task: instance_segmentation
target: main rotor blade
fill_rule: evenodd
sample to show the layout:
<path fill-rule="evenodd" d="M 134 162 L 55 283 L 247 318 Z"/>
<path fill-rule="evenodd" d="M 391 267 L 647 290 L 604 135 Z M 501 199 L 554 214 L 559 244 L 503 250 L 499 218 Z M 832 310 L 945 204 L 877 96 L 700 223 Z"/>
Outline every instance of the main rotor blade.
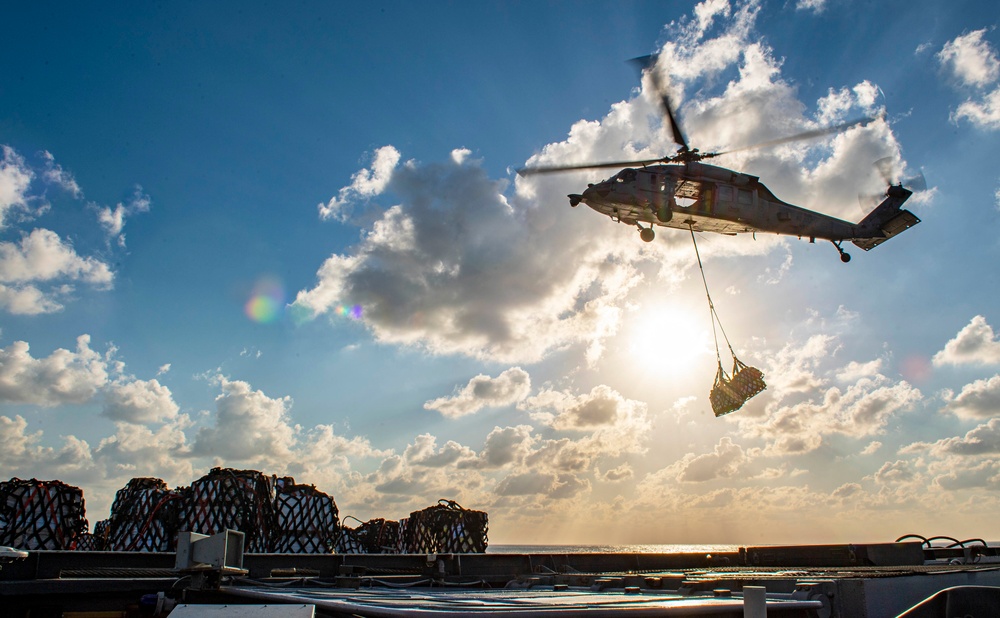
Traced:
<path fill-rule="evenodd" d="M 683 150 L 689 150 L 689 146 L 685 137 L 676 119 L 673 106 L 665 89 L 659 75 L 655 69 L 657 55 L 649 55 L 632 59 L 631 62 L 640 67 L 641 70 L 647 70 L 656 94 L 660 99 L 661 110 L 669 121 L 674 142 L 681 146 Z"/>
<path fill-rule="evenodd" d="M 568 165 L 540 166 L 533 166 L 522 168 L 517 170 L 518 175 L 525 176 L 548 173 L 579 170 L 610 168 L 640 167 L 669 161 L 671 157 L 654 159 L 623 161 L 596 163 L 591 163 Z"/>
<path fill-rule="evenodd" d="M 876 120 L 878 116 L 874 117 L 865 117 L 857 119 L 834 126 L 816 129 L 793 135 L 758 143 L 751 145 L 721 152 L 716 154 L 726 154 L 770 147 L 797 141 L 811 139 L 827 135 L 835 134 L 843 132 L 850 128 Z"/>

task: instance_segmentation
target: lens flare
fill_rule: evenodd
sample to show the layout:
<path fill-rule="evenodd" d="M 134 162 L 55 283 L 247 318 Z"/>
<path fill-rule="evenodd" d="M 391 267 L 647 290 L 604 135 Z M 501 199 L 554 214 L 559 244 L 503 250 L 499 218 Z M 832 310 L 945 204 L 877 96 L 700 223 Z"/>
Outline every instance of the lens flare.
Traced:
<path fill-rule="evenodd" d="M 275 322 L 283 315 L 285 308 L 285 294 L 281 282 L 274 278 L 266 277 L 260 279 L 255 285 L 244 307 L 244 311 L 248 318 L 257 323 L 266 324 Z"/>

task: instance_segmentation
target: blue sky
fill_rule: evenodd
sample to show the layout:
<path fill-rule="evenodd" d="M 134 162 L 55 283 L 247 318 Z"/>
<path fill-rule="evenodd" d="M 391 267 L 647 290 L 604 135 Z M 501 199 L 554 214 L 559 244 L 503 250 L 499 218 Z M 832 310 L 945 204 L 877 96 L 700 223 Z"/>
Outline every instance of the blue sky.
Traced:
<path fill-rule="evenodd" d="M 885 541 L 910 532 L 994 538 L 1000 474 L 1000 354 L 996 231 L 1000 212 L 1000 20 L 989 2 L 709 1 L 698 4 L 653 2 L 296 4 L 28 5 L 6 8 L 0 44 L 0 477 L 57 478 L 84 488 L 91 522 L 106 517 L 114 492 L 134 476 L 157 476 L 178 487 L 219 464 L 291 475 L 333 494 L 344 516 L 398 518 L 445 497 L 490 513 L 492 543 L 745 543 Z M 906 203 L 924 222 L 845 266 L 831 245 L 773 236 L 698 239 L 715 305 L 739 358 L 762 369 L 770 387 L 737 413 L 716 420 L 707 404 L 716 364 L 706 304 L 689 235 L 664 229 L 647 246 L 632 229 L 568 204 L 565 196 L 615 172 L 607 170 L 518 178 L 520 166 L 663 156 L 676 149 L 630 59 L 656 51 L 691 145 L 723 150 L 884 111 L 884 119 L 830 138 L 728 155 L 713 163 L 753 174 L 785 201 L 856 221 L 864 214 L 856 196 L 883 190 L 872 163 L 890 155 L 901 178 L 923 173 L 930 187 Z"/>

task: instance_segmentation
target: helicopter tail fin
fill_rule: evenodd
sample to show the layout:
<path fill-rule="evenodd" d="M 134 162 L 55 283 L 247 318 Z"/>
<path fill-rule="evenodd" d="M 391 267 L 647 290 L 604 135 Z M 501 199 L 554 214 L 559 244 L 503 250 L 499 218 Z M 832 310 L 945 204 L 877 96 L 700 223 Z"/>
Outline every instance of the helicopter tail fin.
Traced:
<path fill-rule="evenodd" d="M 890 187 L 883 201 L 857 225 L 857 237 L 852 240 L 853 244 L 867 251 L 919 223 L 920 219 L 909 211 L 900 207 L 913 193 L 899 185 Z"/>

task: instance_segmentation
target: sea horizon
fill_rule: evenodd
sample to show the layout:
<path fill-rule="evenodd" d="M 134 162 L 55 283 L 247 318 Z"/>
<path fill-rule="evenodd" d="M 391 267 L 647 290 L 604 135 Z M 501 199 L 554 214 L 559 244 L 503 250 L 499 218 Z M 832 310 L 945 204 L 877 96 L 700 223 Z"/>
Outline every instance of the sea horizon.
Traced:
<path fill-rule="evenodd" d="M 666 554 L 695 553 L 703 553 L 707 554 L 716 553 L 737 552 L 742 545 L 738 544 L 489 544 L 485 553 L 504 554 L 562 554 L 585 553 L 662 553 Z"/>

